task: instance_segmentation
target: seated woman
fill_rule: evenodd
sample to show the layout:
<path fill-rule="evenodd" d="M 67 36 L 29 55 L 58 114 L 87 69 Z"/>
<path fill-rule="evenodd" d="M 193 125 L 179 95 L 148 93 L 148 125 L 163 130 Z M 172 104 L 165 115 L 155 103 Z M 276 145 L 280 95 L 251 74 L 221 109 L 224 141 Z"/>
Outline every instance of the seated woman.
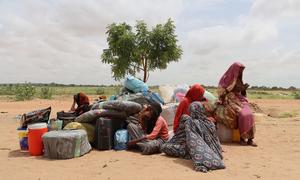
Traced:
<path fill-rule="evenodd" d="M 129 148 L 135 146 L 139 147 L 143 154 L 150 154 L 159 153 L 161 145 L 167 141 L 169 137 L 168 132 L 168 127 L 166 122 L 164 118 L 159 115 L 162 111 L 161 105 L 155 102 L 151 102 L 150 104 L 145 106 L 137 115 L 131 116 L 127 118 L 128 126 L 127 125 L 128 132 L 132 140 L 128 142 Z"/>
<path fill-rule="evenodd" d="M 75 112 L 77 116 L 78 116 L 90 110 L 89 103 L 89 99 L 84 93 L 80 92 L 80 93 L 74 95 L 73 98 L 73 103 L 71 107 L 70 111 Z M 77 108 L 75 108 L 75 104 L 77 104 Z"/>
<path fill-rule="evenodd" d="M 185 114 L 181 116 L 180 123 L 177 130 L 175 134 L 169 141 L 162 145 L 161 150 L 163 152 L 167 155 L 187 159 L 192 159 L 196 171 L 206 172 L 209 170 L 222 169 L 226 168 L 222 160 L 222 151 L 220 143 L 218 137 L 216 133 L 216 128 L 213 122 L 209 120 L 205 114 L 205 111 L 201 102 L 196 101 L 191 103 L 189 107 L 189 115 Z"/>
<path fill-rule="evenodd" d="M 174 118 L 173 129 L 174 134 L 175 134 L 177 130 L 180 123 L 181 116 L 184 114 L 190 115 L 189 114 L 188 108 L 191 103 L 195 101 L 200 101 L 205 97 L 203 97 L 205 90 L 200 84 L 194 84 L 187 92 L 185 96 L 177 108 L 176 113 Z"/>
<path fill-rule="evenodd" d="M 217 121 L 223 124 L 229 128 L 234 128 L 234 129 L 238 128 L 240 133 L 240 144 L 245 145 L 258 146 L 253 142 L 255 130 L 255 126 L 252 112 L 249 105 L 248 101 L 246 97 L 246 90 L 249 85 L 243 83 L 243 73 L 245 66 L 238 62 L 232 64 L 222 77 L 219 82 L 218 89 L 218 93 L 220 102 L 217 106 L 215 113 L 215 117 Z"/>

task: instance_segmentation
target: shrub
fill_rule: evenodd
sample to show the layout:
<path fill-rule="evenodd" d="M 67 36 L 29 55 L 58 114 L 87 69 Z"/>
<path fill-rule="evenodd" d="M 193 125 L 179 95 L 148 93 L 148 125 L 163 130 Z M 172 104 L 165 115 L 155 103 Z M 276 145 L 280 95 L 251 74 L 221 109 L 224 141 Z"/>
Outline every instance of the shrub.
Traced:
<path fill-rule="evenodd" d="M 294 99 L 300 99 L 300 94 L 299 93 L 295 93 L 294 95 Z"/>
<path fill-rule="evenodd" d="M 21 101 L 33 99 L 34 95 L 36 91 L 36 88 L 29 83 L 24 83 L 26 84 L 17 85 L 15 90 L 15 94 L 16 100 Z"/>
<path fill-rule="evenodd" d="M 96 94 L 99 95 L 103 95 L 105 93 L 104 88 L 97 88 L 96 90 Z"/>
<path fill-rule="evenodd" d="M 48 87 L 42 87 L 41 89 L 40 98 L 43 99 L 51 99 L 53 94 L 53 89 Z"/>

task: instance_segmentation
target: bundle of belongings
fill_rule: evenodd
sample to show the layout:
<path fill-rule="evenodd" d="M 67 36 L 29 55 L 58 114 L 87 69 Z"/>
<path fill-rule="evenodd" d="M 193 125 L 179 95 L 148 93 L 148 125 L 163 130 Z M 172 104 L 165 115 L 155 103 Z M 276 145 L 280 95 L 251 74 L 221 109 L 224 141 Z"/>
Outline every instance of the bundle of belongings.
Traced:
<path fill-rule="evenodd" d="M 49 119 L 51 111 L 51 107 L 47 107 L 49 108 L 35 110 L 24 114 L 21 117 L 20 123 L 20 127 L 25 128 L 30 124 L 38 123 L 42 122 L 46 122 L 47 123 Z"/>
<path fill-rule="evenodd" d="M 99 150 L 108 150 L 113 149 L 116 143 L 114 138 L 117 131 L 122 129 L 126 129 L 126 125 L 127 125 L 125 121 L 127 117 L 137 113 L 141 111 L 142 105 L 138 103 L 130 101 L 111 100 L 107 101 L 102 101 L 96 102 L 91 106 L 91 110 L 84 113 L 76 117 L 71 120 L 67 118 L 61 116 L 56 117 L 58 120 L 69 121 L 66 123 L 62 123 L 64 124 L 63 129 L 66 130 L 82 129 L 87 132 L 87 136 L 89 141 L 93 147 Z M 117 149 L 120 150 L 119 146 Z"/>
<path fill-rule="evenodd" d="M 122 100 L 133 101 L 143 105 L 144 104 L 149 104 L 149 101 L 152 100 L 156 102 L 161 104 L 165 104 L 164 100 L 161 98 L 157 92 L 151 92 L 147 84 L 137 78 L 134 77 L 129 75 L 129 76 L 126 77 L 124 82 L 124 86 L 122 89 L 120 94 L 118 95 L 113 96 L 113 100 Z"/>
<path fill-rule="evenodd" d="M 123 150 L 127 149 L 127 143 L 132 137 L 128 134 L 127 127 L 128 123 L 127 118 L 137 114 L 143 109 L 144 105 L 149 105 L 152 101 L 161 104 L 162 110 L 160 114 L 166 121 L 170 129 L 172 129 L 174 117 L 177 109 L 178 104 L 187 91 L 188 86 L 179 86 L 174 89 L 171 101 L 166 102 L 161 98 L 157 92 L 151 92 L 147 84 L 132 76 L 127 76 L 124 82 L 124 86 L 121 91 L 120 94 L 112 96 L 108 101 L 106 97 L 101 98 L 89 106 L 89 110 L 80 114 L 73 112 L 67 112 L 61 111 L 56 114 L 56 119 L 49 120 L 51 109 L 51 107 L 30 112 L 22 116 L 21 127 L 26 128 L 28 125 L 36 123 L 48 123 L 48 131 L 40 135 L 44 151 L 44 156 L 53 159 L 67 159 L 81 156 L 89 152 L 93 147 L 98 150 L 108 150 L 112 149 L 119 150 Z M 214 111 L 214 103 L 217 99 L 210 93 L 206 91 L 204 95 L 208 101 L 207 105 L 204 105 L 206 109 L 212 112 Z"/>
<path fill-rule="evenodd" d="M 25 150 L 28 150 L 30 155 L 36 156 L 44 154 L 45 157 L 53 159 L 65 159 L 77 157 L 81 156 L 87 153 L 91 150 L 91 146 L 88 139 L 87 132 L 84 130 L 78 130 L 74 131 L 69 130 L 49 131 L 54 129 L 50 126 L 53 125 L 54 120 L 49 120 L 50 115 L 51 111 L 51 107 L 48 108 L 36 110 L 23 114 L 20 121 L 20 126 L 17 130 L 25 132 L 22 138 L 22 145 L 23 145 L 25 137 L 24 135 L 26 134 L 26 143 L 28 148 Z M 59 112 L 58 115 L 59 117 L 63 117 L 71 122 L 75 116 L 71 113 L 63 113 Z M 90 128 L 87 125 L 86 129 Z M 21 146 L 21 139 L 20 144 Z"/>

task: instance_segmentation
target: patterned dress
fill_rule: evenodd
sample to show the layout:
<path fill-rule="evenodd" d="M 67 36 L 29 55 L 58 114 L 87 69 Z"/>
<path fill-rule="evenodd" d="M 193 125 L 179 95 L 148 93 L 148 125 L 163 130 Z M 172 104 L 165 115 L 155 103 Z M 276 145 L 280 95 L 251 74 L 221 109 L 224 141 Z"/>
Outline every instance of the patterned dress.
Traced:
<path fill-rule="evenodd" d="M 166 141 L 159 137 L 155 138 L 157 139 L 149 140 L 144 140 L 137 143 L 137 145 L 141 151 L 143 155 L 148 155 L 158 153 L 160 153 L 160 148 L 163 143 Z M 132 116 L 131 116 L 127 118 L 127 122 L 129 123 L 127 127 L 128 133 L 129 133 L 130 139 L 138 139 L 146 136 L 146 135 L 142 129 L 141 125 L 138 123 L 138 119 Z"/>
<path fill-rule="evenodd" d="M 209 170 L 222 169 L 226 168 L 222 160 L 222 151 L 220 143 L 216 133 L 216 129 L 214 124 L 205 116 L 203 107 L 200 102 L 194 102 L 189 106 L 190 116 L 184 114 L 181 119 L 179 127 L 174 136 L 166 143 L 161 146 L 161 151 L 170 156 L 178 157 L 188 159 L 192 159 L 196 171 L 206 172 Z"/>

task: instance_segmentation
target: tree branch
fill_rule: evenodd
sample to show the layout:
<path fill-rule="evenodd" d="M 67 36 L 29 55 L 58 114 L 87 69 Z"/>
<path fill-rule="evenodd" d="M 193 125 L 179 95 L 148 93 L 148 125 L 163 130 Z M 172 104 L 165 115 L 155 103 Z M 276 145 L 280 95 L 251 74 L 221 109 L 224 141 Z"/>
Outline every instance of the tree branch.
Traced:
<path fill-rule="evenodd" d="M 131 66 L 138 69 L 142 71 L 144 71 L 144 69 L 138 66 L 131 64 L 129 65 Z"/>

